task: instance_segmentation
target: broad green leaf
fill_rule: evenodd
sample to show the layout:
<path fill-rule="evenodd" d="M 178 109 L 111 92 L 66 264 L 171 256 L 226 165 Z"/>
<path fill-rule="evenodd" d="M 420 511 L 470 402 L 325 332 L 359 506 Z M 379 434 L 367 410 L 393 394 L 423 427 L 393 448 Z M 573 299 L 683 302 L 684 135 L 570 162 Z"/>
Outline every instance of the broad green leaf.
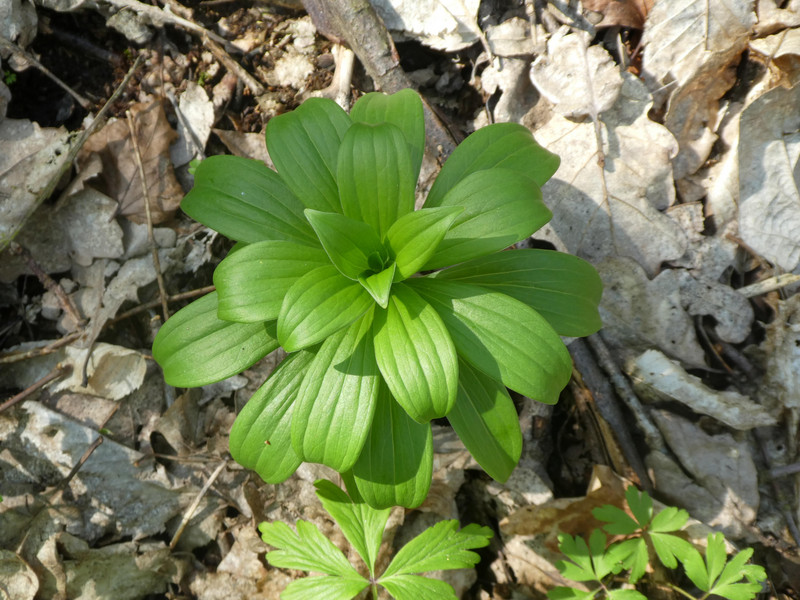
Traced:
<path fill-rule="evenodd" d="M 420 600 L 424 599 L 449 600 L 458 600 L 451 585 L 441 580 L 416 575 L 402 574 L 379 580 L 380 584 L 386 588 L 395 600 Z"/>
<path fill-rule="evenodd" d="M 589 548 L 585 540 L 579 536 L 572 536 L 568 534 L 558 534 L 559 546 L 559 550 L 572 562 L 564 561 L 558 561 L 555 563 L 558 570 L 564 577 L 573 581 L 593 581 L 597 579 L 591 557 Z"/>
<path fill-rule="evenodd" d="M 571 358 L 560 338 L 544 319 L 528 306 L 508 296 L 489 291 L 478 286 L 427 278 L 413 278 L 406 282 L 435 308 L 442 318 L 460 356 L 477 368 L 516 392 L 545 403 L 555 404 L 560 392 L 568 383 L 572 369 Z"/>
<path fill-rule="evenodd" d="M 431 420 L 447 415 L 455 403 L 458 381 L 458 364 L 456 351 L 447 329 L 437 311 L 412 289 L 401 282 L 394 286 L 387 310 L 377 310 L 374 323 L 375 355 L 377 363 L 392 395 L 411 417 L 419 423 L 427 423 Z"/>
<path fill-rule="evenodd" d="M 688 520 L 689 516 L 688 512 L 682 509 L 675 507 L 668 507 L 653 516 L 649 529 L 652 532 L 666 532 L 677 531 L 684 527 Z"/>
<path fill-rule="evenodd" d="M 389 123 L 374 125 L 356 122 L 349 129 L 343 139 L 338 158 L 337 176 L 342 210 L 345 215 L 368 224 L 383 238 L 391 225 L 401 216 L 413 211 L 415 199 L 415 180 L 408 152 L 406 139 L 400 129 Z"/>
<path fill-rule="evenodd" d="M 284 240 L 271 240 L 246 245 L 229 254 L 215 269 L 213 279 L 219 296 L 218 317 L 223 320 L 241 322 L 254 322 L 274 320 L 278 318 L 283 299 L 290 288 L 299 278 L 315 268 L 331 264 L 323 249 Z"/>
<path fill-rule="evenodd" d="M 491 169 L 470 174 L 457 184 L 437 203 L 426 202 L 426 207 L 447 206 L 460 206 L 465 210 L 455 219 L 434 253 L 425 265 L 424 269 L 432 269 L 451 265 L 502 250 L 528 237 L 552 218 L 552 214 L 542 201 L 542 195 L 539 186 L 527 176 L 505 169 Z"/>
<path fill-rule="evenodd" d="M 267 380 L 253 395 L 236 418 L 231 430 L 229 444 L 232 457 L 243 467 L 254 470 L 265 482 L 273 484 L 279 483 L 291 476 L 302 462 L 291 446 L 291 423 L 294 402 L 301 382 L 314 355 L 310 352 L 302 351 L 285 358 Z"/>
<path fill-rule="evenodd" d="M 652 517 L 653 511 L 652 501 L 649 495 L 646 491 L 639 491 L 634 485 L 629 485 L 625 493 L 627 503 L 634 517 L 641 527 L 644 528 L 648 525 Z"/>
<path fill-rule="evenodd" d="M 267 123 L 266 134 L 267 148 L 279 174 L 305 207 L 323 211 L 341 212 L 336 176 L 337 163 L 340 144 L 353 121 L 332 99 L 310 98 L 295 110 L 273 118 Z"/>
<path fill-rule="evenodd" d="M 387 308 L 391 292 L 396 270 L 396 264 L 392 263 L 390 266 L 379 272 L 371 274 L 367 276 L 362 275 L 357 278 L 359 282 L 381 308 Z"/>
<path fill-rule="evenodd" d="M 590 600 L 596 596 L 601 589 L 599 588 L 593 591 L 586 592 L 572 588 L 561 586 L 559 586 L 552 589 L 547 592 L 547 597 L 553 600 Z"/>
<path fill-rule="evenodd" d="M 592 514 L 595 518 L 606 523 L 603 528 L 606 532 L 612 535 L 628 535 L 640 529 L 640 525 L 629 515 L 625 511 L 618 507 L 611 505 L 606 505 L 592 509 Z"/>
<path fill-rule="evenodd" d="M 464 209 L 460 207 L 438 207 L 436 208 L 424 208 L 402 216 L 392 225 L 387 233 L 387 242 L 395 259 L 397 266 L 396 280 L 406 279 L 420 270 L 433 254 L 455 219 Z"/>
<path fill-rule="evenodd" d="M 363 315 L 373 304 L 372 299 L 360 284 L 345 278 L 332 264 L 314 269 L 296 281 L 285 295 L 278 318 L 277 334 L 283 348 L 289 353 L 315 344 L 323 340 L 333 333 L 345 327 Z"/>
<path fill-rule="evenodd" d="M 355 503 L 348 494 L 328 480 L 319 480 L 315 482 L 316 493 L 324 508 L 335 520 L 350 543 L 367 565 L 371 575 L 375 575 L 375 564 L 381 544 L 384 529 L 392 509 L 375 509 L 362 502 Z"/>
<path fill-rule="evenodd" d="M 511 170 L 531 178 L 541 187 L 556 171 L 560 162 L 559 157 L 539 145 L 534 139 L 530 131 L 522 125 L 510 123 L 500 123 L 483 127 L 466 138 L 453 152 L 443 166 L 430 191 L 425 206 L 438 206 L 440 201 L 453 187 L 472 173 L 497 167 Z"/>
<path fill-rule="evenodd" d="M 259 161 L 233 156 L 212 156 L 202 161 L 196 170 L 194 186 L 181 203 L 181 209 L 194 219 L 234 240 L 252 243 L 267 240 L 287 240 L 302 244 L 314 246 L 318 244 L 310 227 L 303 215 L 303 204 L 289 189 L 279 175 Z"/>
<path fill-rule="evenodd" d="M 418 178 L 423 157 L 425 144 L 425 129 L 424 112 L 421 100 L 418 94 L 410 89 L 404 89 L 394 94 L 388 95 L 376 92 L 366 94 L 357 100 L 350 112 L 350 116 L 353 121 L 374 124 L 385 122 L 391 123 L 399 128 L 406 139 L 414 181 Z"/>
<path fill-rule="evenodd" d="M 166 382 L 176 387 L 196 387 L 219 381 L 244 370 L 277 348 L 274 323 L 251 323 L 245 324 L 219 320 L 217 316 L 217 292 L 212 292 L 181 309 L 163 324 L 153 343 L 153 357 L 163 369 Z"/>
<path fill-rule="evenodd" d="M 650 532 L 648 536 L 661 563 L 665 566 L 673 569 L 677 567 L 678 562 L 683 562 L 686 556 L 694 550 L 693 546 L 687 541 L 672 534 L 666 533 Z"/>
<path fill-rule="evenodd" d="M 602 292 L 602 283 L 596 270 L 591 264 L 575 256 L 550 250 L 522 249 L 490 254 L 435 273 L 436 278 L 478 285 L 510 296 L 530 306 L 545 318 L 560 336 L 585 336 L 596 332 L 602 325 L 598 311 L 598 306 Z"/>
<path fill-rule="evenodd" d="M 504 386 L 495 380 L 477 370 L 462 360 L 459 365 L 458 393 L 454 407 L 447 415 L 448 420 L 467 449 L 486 472 L 494 479 L 500 482 L 505 482 L 519 461 L 522 447 L 522 437 L 517 413 L 513 402 Z"/>
<path fill-rule="evenodd" d="M 395 556 L 382 576 L 383 579 L 393 575 L 420 573 L 437 570 L 468 568 L 478 563 L 480 559 L 479 555 L 469 550 L 487 546 L 493 534 L 491 528 L 470 524 L 459 530 L 457 520 L 447 520 L 439 522 L 422 532 L 406 544 Z"/>
<path fill-rule="evenodd" d="M 307 600 L 311 599 L 328 600 L 350 600 L 356 596 L 369 585 L 368 581 L 356 573 L 346 578 L 338 576 L 313 576 L 295 580 L 288 585 L 280 595 L 281 600 Z"/>
<path fill-rule="evenodd" d="M 380 380 L 379 372 L 375 362 L 371 331 L 373 311 L 369 312 L 346 328 L 330 336 L 321 346 L 309 368 L 299 390 L 291 428 L 292 444 L 298 455 L 307 462 L 321 463 L 341 472 L 352 468 L 360 454 L 372 424 Z"/>
<path fill-rule="evenodd" d="M 338 213 L 329 213 L 306 209 L 305 214 L 318 236 L 331 261 L 343 275 L 355 281 L 362 273 L 370 269 L 370 256 L 375 255 L 381 260 L 388 260 L 388 255 L 373 228 L 367 224 Z"/>
<path fill-rule="evenodd" d="M 432 431 L 429 424 L 422 425 L 411 419 L 390 394 L 385 385 L 381 385 L 377 400 L 371 429 L 360 455 L 352 470 L 359 493 L 368 505 L 378 508 L 389 508 L 396 505 L 411 508 L 419 506 L 426 498 L 431 482 L 433 459 Z"/>

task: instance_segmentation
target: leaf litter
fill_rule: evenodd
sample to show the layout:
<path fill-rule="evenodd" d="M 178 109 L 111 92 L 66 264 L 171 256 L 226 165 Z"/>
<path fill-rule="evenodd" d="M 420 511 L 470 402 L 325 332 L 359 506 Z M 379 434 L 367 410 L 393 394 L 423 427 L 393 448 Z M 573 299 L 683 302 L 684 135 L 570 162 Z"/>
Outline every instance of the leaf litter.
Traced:
<path fill-rule="evenodd" d="M 263 143 L 263 123 L 331 82 L 331 44 L 316 33 L 309 16 L 273 4 L 169 13 L 134 2 L 126 12 L 109 3 L 101 17 L 128 37 L 115 48 L 150 58 L 107 123 L 83 145 L 76 169 L 50 194 L 44 184 L 61 172 L 58 157 L 72 147 L 74 136 L 60 123 L 35 123 L 19 105 L 32 102 L 8 76 L 33 71 L 19 52 L 2 54 L 5 81 L 0 86 L 0 247 L 14 240 L 29 252 L 34 263 L 6 250 L 0 259 L 0 384 L 5 396 L 26 396 L 0 412 L 0 572 L 13 598 L 137 598 L 152 594 L 204 598 L 274 598 L 295 574 L 266 566 L 254 525 L 263 520 L 311 520 L 347 553 L 347 544 L 315 501 L 313 481 L 326 474 L 306 464 L 284 485 L 266 485 L 227 459 L 227 434 L 235 414 L 276 364 L 273 356 L 232 380 L 181 394 L 165 386 L 148 352 L 163 309 L 210 284 L 210 271 L 228 248 L 225 241 L 185 219 L 176 208 L 191 181 L 185 166 L 192 158 L 228 152 L 269 161 Z M 656 499 L 687 508 L 696 520 L 698 544 L 710 525 L 782 564 L 771 575 L 785 597 L 797 597 L 796 555 L 787 549 L 797 542 L 797 426 L 800 421 L 797 283 L 752 297 L 738 289 L 798 269 L 800 249 L 797 95 L 799 4 L 743 0 L 584 2 L 582 12 L 552 3 L 528 13 L 517 2 L 496 2 L 502 10 L 488 11 L 478 3 L 434 1 L 421 12 L 418 3 L 383 0 L 378 5 L 421 87 L 464 132 L 492 121 L 518 121 L 531 127 L 538 141 L 561 156 L 561 168 L 543 190 L 554 219 L 534 244 L 555 246 L 595 263 L 604 280 L 602 341 L 612 350 L 618 371 L 608 375 L 624 400 L 623 379 L 638 396 L 662 443 L 635 448 L 647 464 Z M 521 463 L 506 484 L 487 481 L 449 429 L 438 426 L 432 493 L 420 510 L 395 516 L 384 544 L 397 546 L 434 521 L 447 518 L 500 524 L 504 548 L 473 570 L 446 574 L 464 598 L 533 597 L 562 582 L 553 564 L 556 531 L 586 532 L 590 504 L 621 503 L 624 484 L 595 461 L 590 439 L 566 409 L 580 390 L 599 403 L 599 391 L 577 378 L 555 411 L 518 398 L 526 443 Z M 13 1 L 5 36 L 23 49 L 37 48 L 36 13 L 45 9 Z M 157 33 L 177 41 L 176 26 L 196 36 L 214 30 L 215 51 L 181 45 L 164 55 L 135 46 Z M 358 92 L 372 89 L 370 78 L 356 72 L 351 83 Z M 148 183 L 150 216 L 140 180 L 140 163 Z M 82 3 L 63 2 L 54 9 L 74 12 Z M 159 274 L 170 298 L 159 298 Z M 31 264 L 52 278 L 47 284 Z"/>

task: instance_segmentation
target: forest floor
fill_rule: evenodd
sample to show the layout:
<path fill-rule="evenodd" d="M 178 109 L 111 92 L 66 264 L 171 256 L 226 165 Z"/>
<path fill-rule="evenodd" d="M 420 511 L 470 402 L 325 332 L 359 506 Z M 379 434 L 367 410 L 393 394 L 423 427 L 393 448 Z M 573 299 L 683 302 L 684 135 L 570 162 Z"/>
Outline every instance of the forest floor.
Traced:
<path fill-rule="evenodd" d="M 591 0 L 570 4 L 508 0 L 374 1 L 396 41 L 396 54 L 372 55 L 386 31 L 366 28 L 360 15 L 322 22 L 349 2 L 295 2 L 97 0 L 0 0 L 0 598 L 119 600 L 143 598 L 274 599 L 300 572 L 270 567 L 257 528 L 259 522 L 310 520 L 347 553 L 347 543 L 314 496 L 314 480 L 337 475 L 316 465 L 304 465 L 284 484 L 268 485 L 230 459 L 227 437 L 236 414 L 281 358 L 273 354 L 238 376 L 195 390 L 168 387 L 150 350 L 163 318 L 212 289 L 212 272 L 233 243 L 186 217 L 178 205 L 192 184 L 190 161 L 220 153 L 270 161 L 262 133 L 269 120 L 320 94 L 348 105 L 367 91 L 397 91 L 398 80 L 416 88 L 438 116 L 431 130 L 443 152 L 488 123 L 514 121 L 531 128 L 538 142 L 561 157 L 561 167 L 542 192 L 555 218 L 525 245 L 569 252 L 592 262 L 604 281 L 601 334 L 568 341 L 576 369 L 555 408 L 515 396 L 526 446 L 519 467 L 504 485 L 487 477 L 446 424 L 434 425 L 434 480 L 428 500 L 413 512 L 395 509 L 385 541 L 396 548 L 442 518 L 491 526 L 496 535 L 476 568 L 440 573 L 463 599 L 539 598 L 564 581 L 555 567 L 559 531 L 586 536 L 599 525 L 590 510 L 605 503 L 622 505 L 624 487 L 631 481 L 662 503 L 687 509 L 694 521 L 689 539 L 702 546 L 708 531 L 722 531 L 737 548 L 753 547 L 769 578 L 761 598 L 800 598 L 798 424 L 800 388 L 800 85 L 800 2 L 747 1 Z M 649 573 L 648 599 L 676 597 L 659 573 Z M 442 161 L 427 155 L 419 192 L 428 188 Z"/>

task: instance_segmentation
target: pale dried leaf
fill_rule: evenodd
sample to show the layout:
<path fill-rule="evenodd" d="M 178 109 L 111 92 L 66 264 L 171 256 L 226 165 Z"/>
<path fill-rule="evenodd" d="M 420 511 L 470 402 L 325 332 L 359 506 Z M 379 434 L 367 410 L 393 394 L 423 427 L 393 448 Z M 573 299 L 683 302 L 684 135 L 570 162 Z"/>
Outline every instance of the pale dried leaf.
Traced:
<path fill-rule="evenodd" d="M 800 295 L 796 294 L 787 300 L 778 302 L 775 318 L 766 328 L 766 337 L 759 350 L 766 371 L 763 384 L 759 389 L 761 400 L 776 416 L 788 411 L 789 424 L 786 429 L 796 438 L 797 424 L 800 419 Z"/>
<path fill-rule="evenodd" d="M 547 45 L 547 54 L 537 57 L 531 68 L 531 80 L 538 90 L 552 103 L 559 114 L 569 117 L 596 116 L 610 109 L 616 102 L 622 87 L 622 79 L 618 68 L 607 51 L 598 45 L 589 46 L 584 33 L 569 33 L 568 28 L 562 28 L 551 37 Z"/>
<path fill-rule="evenodd" d="M 478 41 L 476 20 L 481 0 L 375 0 L 373 4 L 377 13 L 392 33 L 416 39 L 433 48 L 447 52 L 454 52 L 465 48 Z"/>
<path fill-rule="evenodd" d="M 749 398 L 734 391 L 717 391 L 705 386 L 700 379 L 689 374 L 676 362 L 670 360 L 658 350 L 648 350 L 637 358 L 628 368 L 638 396 L 644 400 L 656 402 L 670 401 L 683 403 L 695 412 L 713 417 L 729 427 L 739 430 L 747 430 L 757 427 L 774 425 L 778 422 L 766 409 Z"/>
<path fill-rule="evenodd" d="M 182 118 L 178 120 L 178 135 L 177 139 L 170 148 L 170 155 L 174 166 L 179 167 L 188 163 L 193 159 L 202 157 L 214 122 L 214 107 L 204 89 L 190 80 L 185 91 L 181 94 L 178 105 Z"/>
<path fill-rule="evenodd" d="M 740 196 L 739 211 L 740 234 L 743 241 L 760 254 L 786 271 L 793 271 L 800 261 L 800 172 L 798 168 L 800 156 L 800 113 L 796 110 L 800 103 L 800 85 L 791 89 L 775 88 L 755 100 L 743 111 L 740 122 L 739 167 Z"/>
<path fill-rule="evenodd" d="M 497 57 L 505 57 L 529 55 L 534 53 L 534 46 L 531 37 L 531 22 L 516 16 L 497 25 L 487 27 L 486 32 L 487 41 L 493 55 Z"/>
<path fill-rule="evenodd" d="M 152 223 L 158 224 L 172 217 L 182 199 L 183 191 L 175 176 L 169 154 L 170 145 L 177 135 L 168 123 L 161 101 L 133 105 L 130 111 L 136 125 L 137 139 L 149 195 Z M 138 223 L 146 222 L 144 198 L 137 160 L 127 121 L 123 119 L 108 123 L 102 130 L 90 136 L 79 154 L 78 160 L 79 168 L 94 153 L 100 154 L 103 164 L 101 178 L 103 191 L 119 203 L 119 213 Z"/>
<path fill-rule="evenodd" d="M 675 199 L 670 160 L 676 150 L 674 139 L 664 127 L 653 122 L 647 116 L 652 104 L 651 97 L 642 83 L 630 74 L 623 73 L 623 86 L 615 106 L 598 116 L 603 142 L 602 155 L 598 153 L 595 125 L 589 121 L 575 122 L 556 115 L 536 131 L 537 141 L 561 156 L 561 165 L 554 177 L 543 186 L 544 199 L 555 215 L 551 223 L 536 235 L 553 242 L 557 247 L 595 262 L 609 256 L 629 257 L 640 263 L 648 273 L 654 274 L 662 262 L 678 258 L 684 253 L 687 244 L 685 235 L 674 221 L 658 211 L 671 205 Z"/>
<path fill-rule="evenodd" d="M 582 0 L 583 9 L 600 13 L 603 17 L 601 21 L 594 26 L 599 28 L 619 26 L 639 29 L 643 28 L 647 15 L 652 8 L 655 0 Z"/>
<path fill-rule="evenodd" d="M 211 130 L 217 135 L 229 151 L 234 155 L 261 161 L 268 165 L 271 168 L 275 168 L 266 149 L 265 137 L 264 133 L 249 133 L 217 129 Z"/>
<path fill-rule="evenodd" d="M 718 101 L 735 81 L 735 67 L 739 56 L 745 48 L 755 21 L 754 0 L 711 0 L 705 3 L 692 0 L 679 0 L 675 2 L 657 2 L 648 16 L 644 36 L 643 75 L 650 88 L 662 99 L 670 94 L 665 123 L 678 140 L 680 151 L 674 162 L 675 178 L 680 179 L 697 171 L 706 160 L 716 138 L 714 133 L 717 122 Z"/>
<path fill-rule="evenodd" d="M 0 549 L 0 581 L 2 581 L 2 588 L 7 597 L 17 600 L 33 600 L 39 588 L 39 583 L 35 573 L 31 568 L 23 559 L 13 552 L 4 549 Z"/>
<path fill-rule="evenodd" d="M 800 26 L 800 0 L 790 0 L 787 2 L 779 0 L 758 0 L 757 5 L 757 24 L 755 29 L 758 36 L 764 36 L 787 28 L 791 28 Z"/>
<path fill-rule="evenodd" d="M 493 110 L 494 122 L 520 122 L 536 99 L 536 92 L 526 74 L 529 68 L 529 59 L 511 57 L 498 59 L 503 69 L 499 70 L 493 65 L 487 66 L 481 74 L 481 86 L 490 96 L 500 89 L 501 94 Z"/>

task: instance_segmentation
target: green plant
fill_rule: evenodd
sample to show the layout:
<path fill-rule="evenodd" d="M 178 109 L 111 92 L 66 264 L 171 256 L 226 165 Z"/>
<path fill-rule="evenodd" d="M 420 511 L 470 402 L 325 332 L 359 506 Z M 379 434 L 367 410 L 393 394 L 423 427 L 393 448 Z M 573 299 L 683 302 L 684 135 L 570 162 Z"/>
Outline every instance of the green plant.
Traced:
<path fill-rule="evenodd" d="M 606 536 L 599 528 L 591 532 L 588 544 L 580 537 L 562 533 L 559 537 L 559 550 L 570 560 L 557 562 L 556 566 L 564 577 L 574 581 L 595 582 L 596 588 L 588 592 L 569 587 L 556 587 L 547 594 L 552 600 L 606 598 L 613 600 L 646 600 L 645 596 L 635 589 L 623 589 L 610 587 L 622 570 L 629 571 L 625 581 L 633 585 L 644 576 L 647 568 L 656 557 L 665 568 L 674 569 L 681 563 L 685 574 L 702 593 L 698 598 L 705 599 L 713 595 L 734 600 L 750 600 L 761 591 L 766 574 L 762 567 L 747 563 L 754 551 L 750 548 L 740 551 L 731 560 L 727 560 L 726 542 L 723 533 L 709 533 L 704 558 L 692 544 L 673 533 L 683 528 L 689 518 L 687 512 L 670 506 L 654 515 L 652 501 L 647 492 L 640 492 L 633 485 L 626 489 L 626 500 L 632 516 L 619 507 L 608 505 L 594 509 L 591 513 L 599 520 L 607 523 L 602 529 L 614 536 L 629 536 L 627 539 L 609 544 Z M 675 591 L 688 598 L 697 598 L 674 584 L 669 584 Z"/>
<path fill-rule="evenodd" d="M 259 527 L 264 541 L 277 549 L 267 553 L 267 560 L 276 567 L 318 572 L 324 574 L 295 580 L 280 595 L 285 600 L 315 598 L 330 600 L 346 600 L 352 598 L 370 585 L 373 597 L 377 599 L 378 585 L 382 586 L 398 600 L 416 600 L 431 598 L 444 600 L 456 598 L 452 587 L 443 581 L 426 578 L 417 574 L 430 571 L 473 567 L 479 560 L 479 556 L 469 550 L 486 546 L 493 534 L 491 529 L 471 524 L 458 531 L 458 523 L 454 520 L 440 522 L 422 532 L 400 549 L 380 575 L 376 575 L 376 564 L 383 533 L 391 509 L 373 509 L 360 498 L 353 500 L 337 486 L 325 479 L 315 482 L 317 494 L 325 509 L 336 521 L 347 539 L 366 565 L 369 576 L 365 578 L 348 561 L 339 549 L 308 521 L 297 521 L 296 534 L 283 522 L 261 523 Z"/>
<path fill-rule="evenodd" d="M 507 479 L 519 459 L 522 440 L 514 404 L 506 388 L 546 403 L 554 403 L 571 375 L 571 359 L 559 335 L 588 335 L 601 326 L 597 309 L 602 285 L 594 268 L 581 259 L 553 251 L 526 249 L 501 251 L 531 235 L 552 218 L 539 190 L 560 164 L 558 157 L 539 146 L 526 128 L 515 124 L 497 124 L 478 130 L 457 147 L 441 169 L 421 209 L 415 210 L 415 190 L 426 142 L 421 99 L 409 89 L 393 95 L 367 94 L 357 101 L 349 115 L 328 99 L 309 99 L 296 110 L 269 120 L 266 142 L 277 172 L 254 160 L 228 156 L 209 157 L 195 168 L 195 186 L 182 202 L 182 209 L 195 219 L 238 242 L 213 273 L 217 290 L 182 309 L 165 323 L 154 340 L 153 353 L 170 384 L 182 387 L 200 386 L 237 374 L 280 346 L 289 354 L 238 415 L 229 439 L 232 457 L 271 484 L 286 480 L 303 461 L 322 463 L 342 473 L 371 507 L 418 506 L 428 494 L 432 471 L 431 420 L 445 416 L 485 472 L 501 482 Z"/>
<path fill-rule="evenodd" d="M 13 85 L 16 82 L 17 78 L 17 74 L 10 71 L 8 71 L 4 73 L 4 80 L 5 84 L 9 86 Z"/>

